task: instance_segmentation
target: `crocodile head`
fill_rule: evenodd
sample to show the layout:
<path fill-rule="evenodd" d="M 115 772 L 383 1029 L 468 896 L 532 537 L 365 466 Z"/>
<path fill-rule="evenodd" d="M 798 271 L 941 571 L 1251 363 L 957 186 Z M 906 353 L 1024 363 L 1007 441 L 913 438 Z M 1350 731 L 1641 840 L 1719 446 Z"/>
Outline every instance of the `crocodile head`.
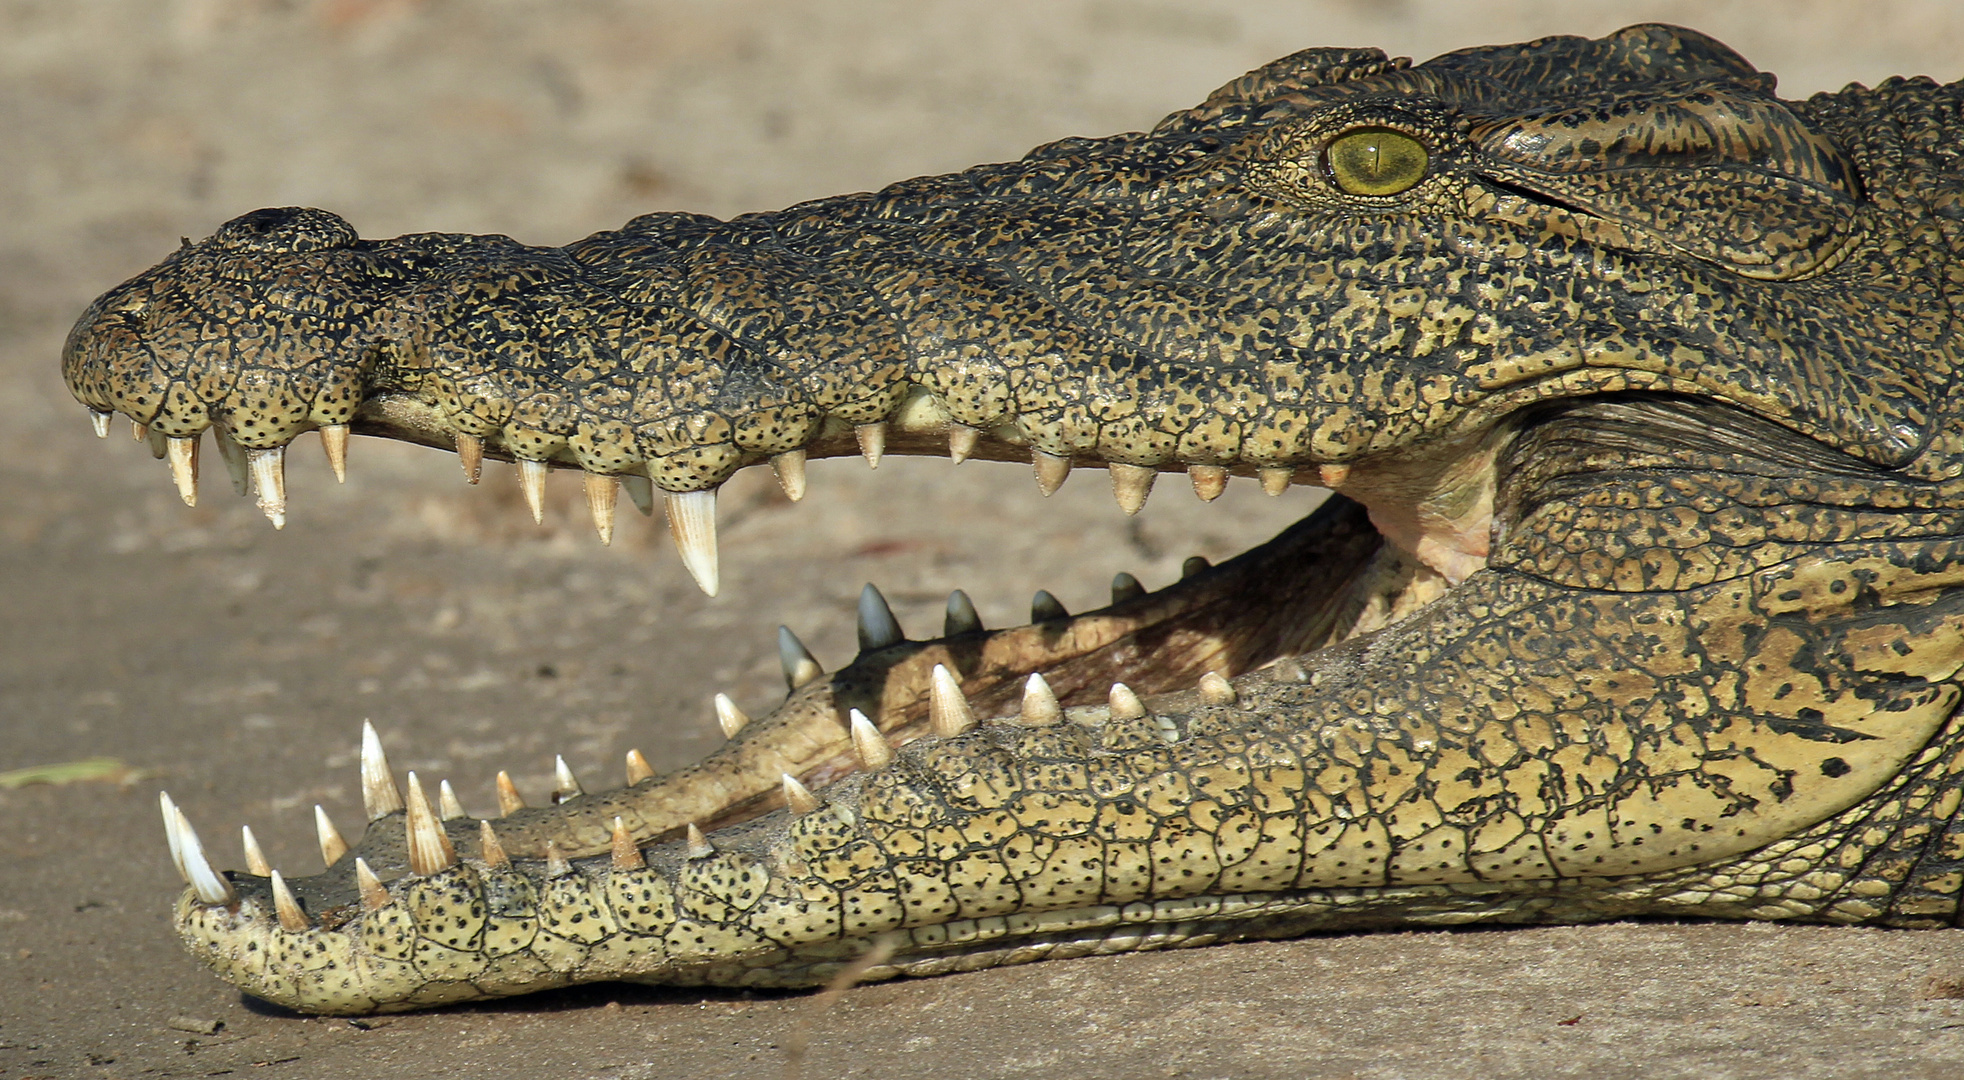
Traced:
<path fill-rule="evenodd" d="M 454 978 L 364 976 L 353 989 L 299 974 L 310 935 L 336 936 L 364 964 L 409 963 L 383 945 L 392 911 L 460 896 L 481 921 L 491 878 L 510 874 L 541 896 L 589 857 L 627 873 L 681 872 L 721 850 L 765 852 L 828 800 L 853 828 L 875 774 L 902 754 L 931 772 L 934 747 L 977 738 L 977 716 L 1119 724 L 1188 702 L 1216 706 L 1280 681 L 1460 589 L 1532 508 L 1505 495 L 1512 445 L 1546 416 L 1586 399 L 1675 401 L 1784 431 L 1858 466 L 1904 467 L 1926 443 L 1930 392 L 1917 371 L 1881 361 L 1899 340 L 1931 338 L 1940 316 L 1908 303 L 1856 163 L 1811 111 L 1774 97 L 1772 80 L 1708 37 L 1647 25 L 1595 40 L 1563 38 L 1452 53 L 1416 67 L 1373 50 L 1308 49 L 1250 73 L 1147 133 L 1061 141 L 1007 163 L 730 220 L 664 212 L 556 249 L 491 237 L 426 234 L 371 241 L 321 209 L 267 209 L 241 216 L 97 300 L 74 327 L 62 360 L 68 386 L 99 421 L 127 415 L 193 498 L 204 431 L 276 524 L 284 523 L 283 450 L 316 430 L 339 471 L 350 431 L 455 449 L 474 483 L 483 457 L 515 461 L 535 512 L 547 468 L 580 468 L 603 540 L 621 487 L 647 510 L 659 491 L 684 562 L 711 595 L 718 589 L 714 492 L 736 469 L 767 463 L 796 500 L 808 457 L 926 453 L 1030 463 L 1046 495 L 1079 466 L 1107 468 L 1120 507 L 1135 513 L 1160 473 L 1184 471 L 1203 500 L 1240 475 L 1275 493 L 1301 482 L 1342 495 L 1270 543 L 1151 595 L 1122 580 L 1110 608 L 1074 617 L 1040 602 L 1030 626 L 986 632 L 957 593 L 941 639 L 905 641 L 875 591 L 861 600 L 861 656 L 829 677 L 786 635 L 787 702 L 756 723 L 719 701 L 730 744 L 697 767 L 657 778 L 630 756 L 628 789 L 587 795 L 567 776 L 551 808 L 529 808 L 507 787 L 496 828 L 434 811 L 412 782 L 406 804 L 371 738 L 362 772 L 373 826 L 354 852 L 323 818 L 324 875 L 215 874 L 182 816 L 166 807 L 173 849 L 192 884 L 178 918 L 194 950 L 252 991 L 316 1011 L 391 1008 L 653 970 L 605 965 Z M 835 956 L 813 954 L 774 978 L 821 982 Z"/>

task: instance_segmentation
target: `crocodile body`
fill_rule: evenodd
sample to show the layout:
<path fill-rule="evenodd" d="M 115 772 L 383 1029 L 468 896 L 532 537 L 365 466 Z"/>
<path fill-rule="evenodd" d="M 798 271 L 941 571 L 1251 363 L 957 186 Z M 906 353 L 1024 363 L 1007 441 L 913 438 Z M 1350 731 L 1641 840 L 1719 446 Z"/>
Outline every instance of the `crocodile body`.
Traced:
<path fill-rule="evenodd" d="M 1186 471 L 1203 499 L 1236 476 L 1333 488 L 1329 502 L 1268 544 L 1149 595 L 1121 580 L 1111 607 L 1072 618 L 1040 598 L 1031 625 L 988 632 L 956 594 L 943 638 L 906 641 L 872 589 L 861 602 L 861 655 L 830 676 L 786 638 L 787 702 L 755 723 L 725 707 L 729 744 L 697 766 L 659 778 L 629 755 L 629 787 L 588 795 L 568 776 L 549 808 L 501 791 L 502 817 L 481 823 L 393 777 L 373 737 L 362 754 L 369 828 L 352 850 L 323 819 L 324 873 L 289 881 L 248 850 L 248 870 L 221 873 L 166 798 L 167 834 L 187 881 L 176 922 L 192 953 L 247 992 L 308 1012 L 406 1009 L 595 980 L 792 986 L 1333 929 L 1675 915 L 1958 926 L 1964 882 L 1964 421 L 1954 303 L 1964 292 L 1964 86 L 1903 79 L 1792 103 L 1725 46 L 1686 30 L 1644 25 L 1609 36 L 1464 50 L 1415 66 L 1370 50 L 1308 50 L 1254 71 L 1147 133 L 1062 141 L 1008 163 L 728 221 L 658 213 L 560 249 L 434 233 L 370 242 L 323 210 L 261 210 L 98 299 L 68 339 L 63 372 L 98 420 L 128 415 L 193 495 L 203 432 L 281 521 L 283 447 L 317 428 L 338 469 L 349 430 L 456 448 L 473 478 L 484 455 L 517 462 L 530 494 L 548 467 L 580 468 L 604 538 L 619 485 L 649 504 L 659 489 L 689 569 L 714 592 L 714 489 L 737 468 L 769 462 L 795 499 L 808 456 L 913 452 L 1031 462 L 1046 493 L 1078 466 L 1108 467 L 1120 505 L 1135 510 L 1159 473 Z"/>

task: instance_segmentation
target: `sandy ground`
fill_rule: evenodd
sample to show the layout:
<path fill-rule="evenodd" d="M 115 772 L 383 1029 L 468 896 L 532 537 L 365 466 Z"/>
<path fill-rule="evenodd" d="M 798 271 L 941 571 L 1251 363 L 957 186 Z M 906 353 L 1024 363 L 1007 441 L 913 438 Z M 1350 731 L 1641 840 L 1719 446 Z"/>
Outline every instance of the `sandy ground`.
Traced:
<path fill-rule="evenodd" d="M 1307 44 L 1373 44 L 1422 57 L 1454 47 L 1659 18 L 1702 25 L 1804 92 L 1900 73 L 1963 76 L 1964 11 L 1949 3 L 994 2 L 914 3 L 285 0 L 5 0 L 0 23 L 0 770 L 114 754 L 136 773 L 110 781 L 0 789 L 0 1077 L 161 1075 L 591 1077 L 707 1076 L 1115 1077 L 1957 1077 L 1964 1063 L 1964 931 L 1903 933 L 1805 927 L 1658 924 L 1327 938 L 1045 965 L 850 991 L 837 1000 L 603 987 L 366 1023 L 295 1018 L 242 999 L 180 953 L 165 916 L 178 884 L 165 856 L 154 791 L 167 785 L 230 866 L 236 829 L 253 824 L 277 866 L 315 867 L 310 810 L 319 801 L 349 829 L 360 820 L 353 750 L 360 719 L 377 721 L 398 767 L 451 778 L 473 810 L 488 811 L 497 768 L 541 793 L 556 751 L 596 785 L 633 745 L 672 768 L 715 745 L 708 700 L 719 689 L 760 713 L 781 694 L 771 631 L 788 622 L 832 665 L 852 653 L 851 601 L 864 580 L 882 584 L 906 625 L 927 633 L 949 588 L 967 588 L 992 626 L 1019 620 L 1036 587 L 1088 608 L 1119 568 L 1164 585 L 1187 554 L 1230 555 L 1304 512 L 1307 493 L 1270 502 L 1248 487 L 1204 508 L 1172 484 L 1131 524 L 1091 476 L 1042 501 L 1023 469 L 930 461 L 816 466 L 809 500 L 792 507 L 758 477 L 739 477 L 724 496 L 724 597 L 706 601 L 689 583 L 659 530 L 632 518 L 610 550 L 593 542 L 571 477 L 556 475 L 546 527 L 525 520 L 508 468 L 467 489 L 448 455 L 358 440 L 345 488 L 304 445 L 290 470 L 294 512 L 281 534 L 209 478 L 199 509 L 182 507 L 158 464 L 122 432 L 98 444 L 55 370 L 62 333 L 90 297 L 244 209 L 292 203 L 334 208 L 372 237 L 439 228 L 561 243 L 652 208 L 731 214 L 1015 155 L 1046 139 L 1143 127 L 1255 64 Z"/>

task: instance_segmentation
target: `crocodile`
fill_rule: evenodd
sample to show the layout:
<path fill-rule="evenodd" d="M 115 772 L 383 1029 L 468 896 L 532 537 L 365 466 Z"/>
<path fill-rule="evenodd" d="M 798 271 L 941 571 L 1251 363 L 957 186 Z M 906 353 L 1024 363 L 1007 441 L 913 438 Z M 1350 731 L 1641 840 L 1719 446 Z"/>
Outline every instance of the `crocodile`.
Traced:
<path fill-rule="evenodd" d="M 406 1010 L 600 980 L 783 988 L 1327 931 L 1687 916 L 1934 928 L 1964 923 L 1964 400 L 1954 306 L 1964 295 L 1964 85 L 1901 77 L 1796 101 L 1724 44 L 1684 28 L 1643 24 L 1610 35 L 1465 49 L 1418 64 L 1371 49 L 1310 48 L 1255 70 L 1146 132 L 1056 141 L 1018 160 L 732 219 L 657 212 L 557 249 L 491 236 L 422 234 L 368 241 L 332 212 L 278 207 L 240 216 L 95 301 L 66 340 L 62 372 L 102 435 L 123 414 L 193 502 L 207 428 L 237 489 L 283 525 L 285 448 L 311 430 L 341 473 L 351 431 L 455 450 L 471 483 L 487 458 L 512 462 L 535 515 L 548 469 L 578 468 L 603 542 L 622 488 L 646 514 L 661 505 L 689 573 L 716 593 L 716 490 L 738 468 L 767 464 L 795 501 L 810 457 L 911 453 L 1029 463 L 1046 495 L 1078 468 L 1103 467 L 1122 509 L 1136 513 L 1160 474 L 1184 472 L 1207 501 L 1234 479 L 1329 488 L 1329 498 L 1270 542 L 1151 593 L 1121 574 L 1110 607 L 1074 616 L 1040 593 L 1027 625 L 989 631 L 957 591 L 939 638 L 908 639 L 875 588 L 860 596 L 858 657 L 829 675 L 788 630 L 779 635 L 789 695 L 755 722 L 719 696 L 726 744 L 699 764 L 661 776 L 630 751 L 625 788 L 588 793 L 562 762 L 549 805 L 534 806 L 500 773 L 497 818 L 472 819 L 450 789 L 398 778 L 366 725 L 360 767 L 368 827 L 354 845 L 317 809 L 324 873 L 287 879 L 246 838 L 244 871 L 222 871 L 167 793 L 160 796 L 181 892 L 174 925 L 193 955 L 249 994 L 308 1013 Z"/>

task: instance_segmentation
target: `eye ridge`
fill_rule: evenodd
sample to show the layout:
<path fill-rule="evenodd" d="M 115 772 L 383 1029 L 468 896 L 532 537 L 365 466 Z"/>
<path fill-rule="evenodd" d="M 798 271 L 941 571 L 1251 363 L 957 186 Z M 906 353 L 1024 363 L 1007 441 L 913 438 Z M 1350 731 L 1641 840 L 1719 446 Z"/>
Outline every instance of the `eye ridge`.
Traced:
<path fill-rule="evenodd" d="M 1376 197 L 1397 195 L 1415 186 L 1428 175 L 1429 151 L 1423 142 L 1408 133 L 1380 125 L 1367 125 L 1344 129 L 1324 143 L 1322 158 L 1323 171 L 1331 183 L 1345 194 Z"/>

